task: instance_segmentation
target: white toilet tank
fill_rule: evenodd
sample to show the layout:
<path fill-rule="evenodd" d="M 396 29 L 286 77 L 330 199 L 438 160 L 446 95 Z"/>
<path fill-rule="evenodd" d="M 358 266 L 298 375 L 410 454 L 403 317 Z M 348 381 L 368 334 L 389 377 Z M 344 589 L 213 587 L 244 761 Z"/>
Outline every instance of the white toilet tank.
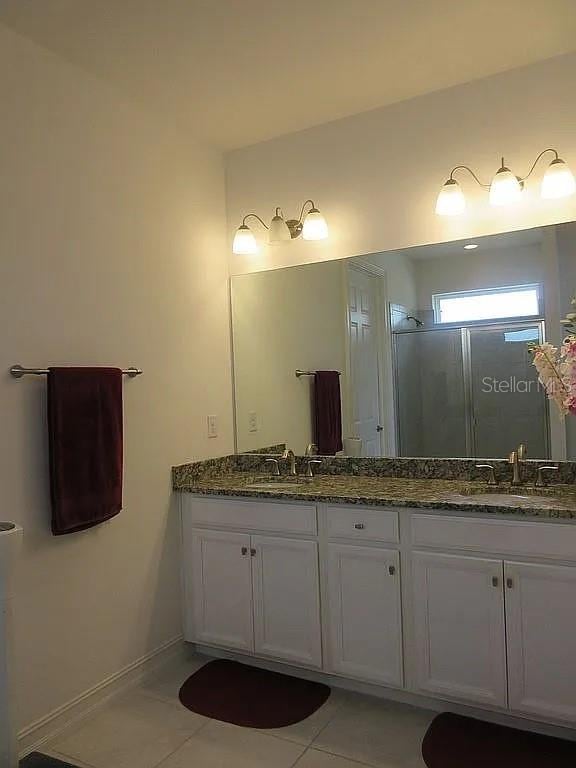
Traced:
<path fill-rule="evenodd" d="M 14 687 L 13 634 L 12 617 L 13 613 L 14 589 L 13 577 L 15 564 L 22 538 L 22 529 L 14 523 L 0 521 L 0 768 L 18 768 L 17 727 L 14 709 Z"/>

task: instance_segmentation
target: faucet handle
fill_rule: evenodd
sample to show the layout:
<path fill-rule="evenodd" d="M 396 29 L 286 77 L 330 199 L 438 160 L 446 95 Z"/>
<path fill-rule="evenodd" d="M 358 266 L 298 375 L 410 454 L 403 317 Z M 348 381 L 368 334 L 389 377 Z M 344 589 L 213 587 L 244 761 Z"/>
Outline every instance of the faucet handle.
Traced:
<path fill-rule="evenodd" d="M 322 460 L 316 459 L 312 459 L 307 461 L 307 468 L 305 474 L 305 476 L 309 478 L 314 478 L 313 465 L 317 465 L 322 464 Z"/>
<path fill-rule="evenodd" d="M 544 472 L 549 471 L 558 471 L 560 467 L 551 465 L 549 466 L 542 466 L 538 467 L 537 471 L 537 475 L 535 483 L 535 487 L 544 487 L 548 485 L 548 484 L 544 476 Z"/>
<path fill-rule="evenodd" d="M 527 454 L 527 446 L 525 443 L 521 443 L 518 447 L 517 452 L 518 460 L 522 461 L 526 458 Z"/>
<path fill-rule="evenodd" d="M 272 458 L 266 458 L 265 461 L 266 464 L 270 463 L 272 466 L 272 475 L 275 476 L 280 476 L 280 472 L 279 463 L 278 459 Z"/>
<path fill-rule="evenodd" d="M 490 464 L 477 464 L 475 469 L 484 469 L 488 470 L 488 485 L 492 486 L 496 486 L 498 484 L 496 479 L 494 466 Z"/>

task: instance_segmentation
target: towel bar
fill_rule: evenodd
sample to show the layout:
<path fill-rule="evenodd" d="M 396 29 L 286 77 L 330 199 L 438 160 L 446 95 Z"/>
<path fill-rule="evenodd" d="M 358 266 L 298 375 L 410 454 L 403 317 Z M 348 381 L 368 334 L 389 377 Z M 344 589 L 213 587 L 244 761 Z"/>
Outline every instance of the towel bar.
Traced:
<path fill-rule="evenodd" d="M 26 375 L 48 375 L 50 369 L 29 368 L 25 368 L 20 365 L 15 365 L 10 368 L 10 374 L 15 378 L 20 378 Z M 142 374 L 142 370 L 134 367 L 130 367 L 122 370 L 122 374 L 126 375 L 132 378 Z"/>
<path fill-rule="evenodd" d="M 315 376 L 316 372 L 314 371 L 307 371 L 298 369 L 295 371 L 295 375 L 297 378 L 301 378 L 303 376 Z M 339 371 L 338 370 L 338 375 L 341 375 Z"/>

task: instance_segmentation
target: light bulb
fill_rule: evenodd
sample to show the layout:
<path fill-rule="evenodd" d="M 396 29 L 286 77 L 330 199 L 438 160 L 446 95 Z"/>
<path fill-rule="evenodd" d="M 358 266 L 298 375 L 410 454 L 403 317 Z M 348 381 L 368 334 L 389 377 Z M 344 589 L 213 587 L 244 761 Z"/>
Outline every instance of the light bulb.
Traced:
<path fill-rule="evenodd" d="M 325 219 L 318 209 L 312 208 L 306 217 L 303 224 L 302 235 L 303 239 L 311 241 L 316 240 L 322 240 L 328 238 L 328 227 Z"/>
<path fill-rule="evenodd" d="M 269 229 L 269 241 L 271 244 L 290 241 L 292 239 L 290 231 L 286 223 L 277 210 L 276 215 L 272 218 Z"/>
<path fill-rule="evenodd" d="M 258 244 L 252 232 L 248 226 L 243 223 L 236 232 L 233 243 L 233 253 L 237 255 L 253 255 L 258 253 Z"/>
<path fill-rule="evenodd" d="M 541 197 L 545 199 L 557 199 L 569 196 L 576 192 L 576 182 L 571 171 L 565 162 L 558 157 L 551 163 L 544 176 L 541 185 Z"/>
<path fill-rule="evenodd" d="M 502 163 L 501 167 L 497 172 L 492 181 L 489 194 L 489 201 L 492 206 L 504 206 L 518 201 L 521 197 L 523 187 L 521 181 Z"/>
<path fill-rule="evenodd" d="M 464 212 L 466 208 L 466 200 L 459 184 L 455 179 L 448 179 L 441 189 L 436 202 L 436 214 L 442 216 L 453 216 L 458 215 Z"/>

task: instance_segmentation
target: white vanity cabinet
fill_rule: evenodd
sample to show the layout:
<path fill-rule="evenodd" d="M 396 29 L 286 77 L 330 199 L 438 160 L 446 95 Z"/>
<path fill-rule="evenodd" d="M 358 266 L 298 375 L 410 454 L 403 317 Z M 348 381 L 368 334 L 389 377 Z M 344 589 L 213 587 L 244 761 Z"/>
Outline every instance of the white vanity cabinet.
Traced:
<path fill-rule="evenodd" d="M 185 572 L 187 600 L 186 610 L 192 612 L 193 616 L 188 616 L 187 624 L 192 628 L 187 639 L 244 651 L 253 651 L 252 579 L 250 549 L 250 536 L 246 534 L 206 530 L 195 530 L 184 524 L 184 550 L 190 557 L 186 559 Z"/>
<path fill-rule="evenodd" d="M 318 547 L 316 542 L 264 536 L 252 536 L 253 565 L 252 570 L 254 608 L 255 652 L 259 655 L 263 655 L 316 667 L 322 667 L 318 561 Z"/>
<path fill-rule="evenodd" d="M 398 687 L 403 685 L 400 579 L 400 559 L 398 551 L 346 544 L 328 543 L 328 579 L 330 670 L 346 676 Z"/>
<path fill-rule="evenodd" d="M 508 650 L 509 707 L 513 711 L 538 718 L 569 721 L 576 725 L 576 567 L 551 564 L 505 562 L 505 589 Z"/>
<path fill-rule="evenodd" d="M 186 640 L 255 654 L 318 668 L 322 666 L 318 560 L 318 543 L 314 540 L 212 529 L 207 527 L 211 524 L 225 528 L 232 525 L 250 528 L 255 520 L 262 527 L 289 531 L 292 525 L 299 531 L 316 530 L 315 507 L 297 507 L 298 513 L 292 521 L 288 509 L 283 520 L 278 517 L 276 506 L 234 501 L 229 507 L 226 501 L 201 500 L 197 502 L 191 497 L 183 501 L 182 527 L 184 556 L 185 632 Z M 271 514 L 264 518 L 266 505 Z"/>
<path fill-rule="evenodd" d="M 576 522 L 521 519 L 505 516 L 342 505 L 273 500 L 205 497 L 181 494 L 185 636 L 188 641 L 396 689 L 406 688 L 408 696 L 432 697 L 576 729 Z"/>
<path fill-rule="evenodd" d="M 413 552 L 413 607 L 415 639 L 417 686 L 421 692 L 490 705 L 506 706 L 506 657 L 503 579 L 503 563 L 498 560 L 433 553 Z"/>
<path fill-rule="evenodd" d="M 553 561 L 576 559 L 576 526 L 572 524 L 414 514 L 412 518 L 412 539 L 419 547 L 499 554 L 494 558 L 412 550 L 413 589 L 412 594 L 415 648 L 416 689 L 424 693 L 507 708 L 513 713 L 535 718 L 576 725 L 576 570 L 576 564 L 562 564 Z M 512 552 L 526 560 L 507 559 L 505 552 Z"/>

